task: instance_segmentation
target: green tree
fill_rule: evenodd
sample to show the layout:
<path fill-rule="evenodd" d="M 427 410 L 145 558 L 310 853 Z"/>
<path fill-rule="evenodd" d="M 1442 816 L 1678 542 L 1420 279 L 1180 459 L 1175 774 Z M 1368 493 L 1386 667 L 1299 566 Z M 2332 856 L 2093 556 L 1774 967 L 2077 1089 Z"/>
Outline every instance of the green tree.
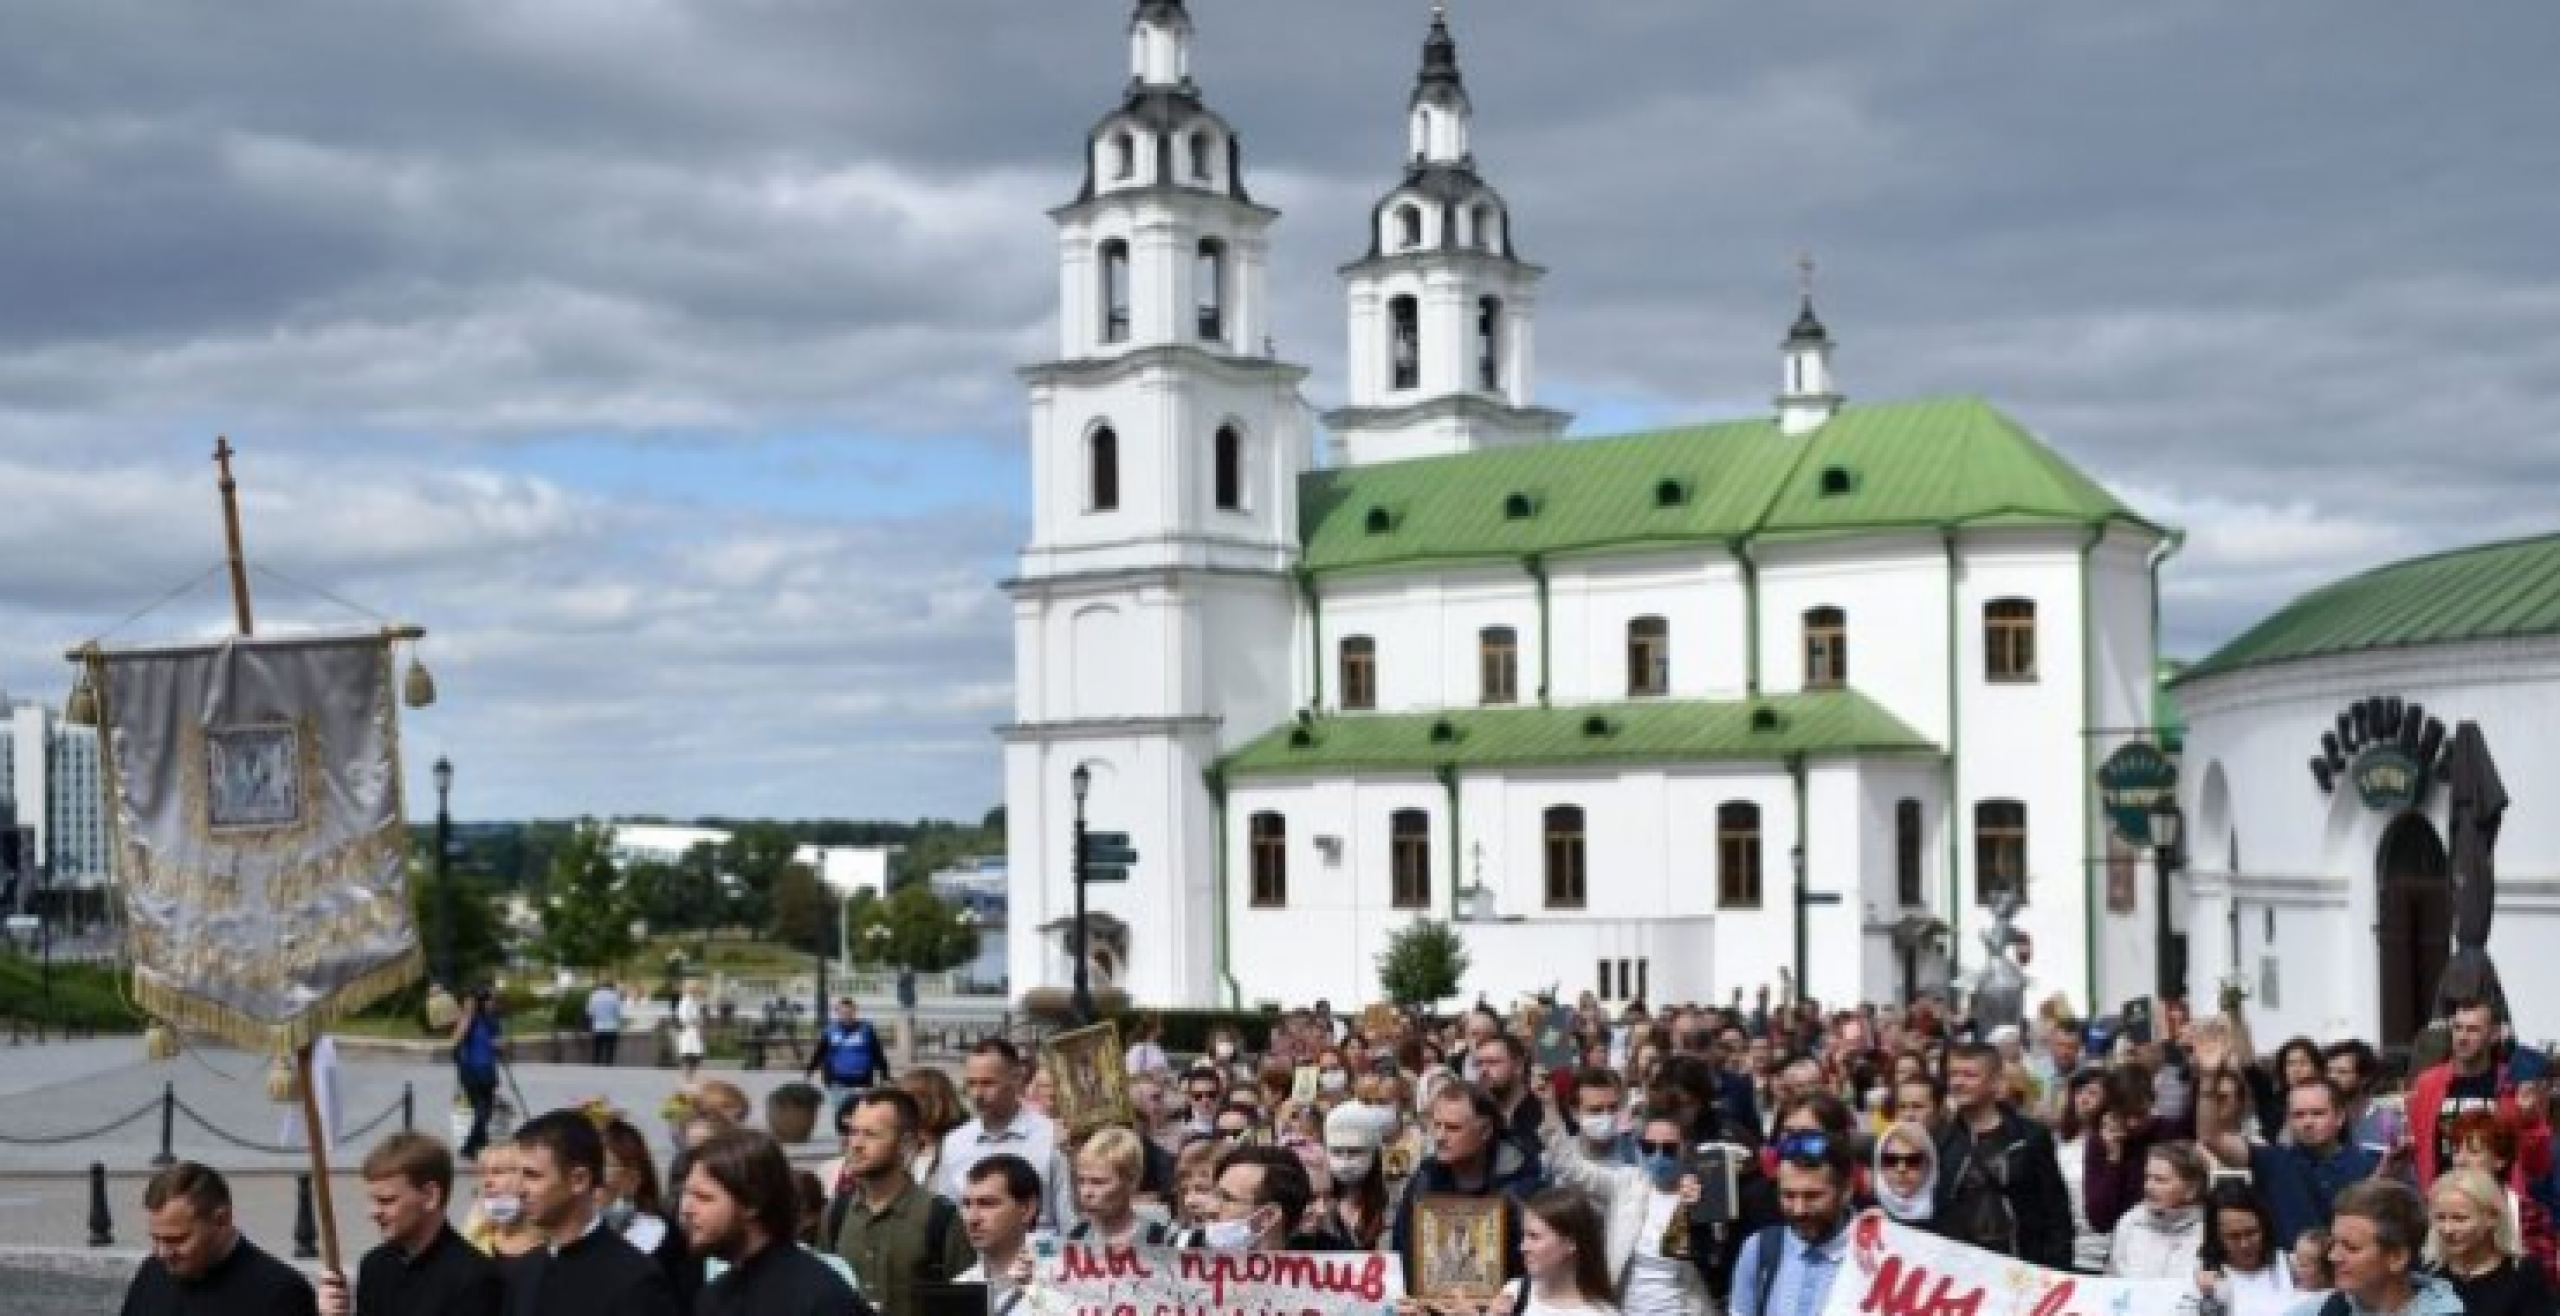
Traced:
<path fill-rule="evenodd" d="M 409 889 L 421 948 L 426 953 L 430 975 L 443 979 L 443 955 L 451 955 L 448 986 L 458 992 L 473 984 L 485 982 L 504 960 L 503 927 L 486 880 L 455 866 L 450 870 L 451 900 L 447 904 L 431 863 L 412 863 Z M 444 921 L 449 908 L 452 916 L 450 930 Z"/>
<path fill-rule="evenodd" d="M 934 896 L 927 886 L 911 885 L 896 890 L 883 901 L 857 897 L 852 910 L 852 949 L 860 963 L 912 968 L 920 972 L 940 972 L 966 963 L 977 954 L 977 930 L 961 918 L 961 911 Z M 875 928 L 886 930 L 885 940 L 872 935 Z"/>
<path fill-rule="evenodd" d="M 1385 950 L 1376 957 L 1381 991 L 1390 1002 L 1403 1007 L 1428 1007 L 1458 994 L 1471 960 L 1464 940 L 1449 923 L 1420 918 L 1393 933 Z"/>
<path fill-rule="evenodd" d="M 802 950 L 831 955 L 837 950 L 838 916 L 836 897 L 807 865 L 794 863 L 781 870 L 773 885 L 771 932 L 772 938 Z"/>
<path fill-rule="evenodd" d="M 581 822 L 566 844 L 554 854 L 544 887 L 542 910 L 544 951 L 555 961 L 569 967 L 596 968 L 617 964 L 631 954 L 635 946 L 629 927 L 636 911 L 612 855 L 612 827 L 591 821 Z"/>

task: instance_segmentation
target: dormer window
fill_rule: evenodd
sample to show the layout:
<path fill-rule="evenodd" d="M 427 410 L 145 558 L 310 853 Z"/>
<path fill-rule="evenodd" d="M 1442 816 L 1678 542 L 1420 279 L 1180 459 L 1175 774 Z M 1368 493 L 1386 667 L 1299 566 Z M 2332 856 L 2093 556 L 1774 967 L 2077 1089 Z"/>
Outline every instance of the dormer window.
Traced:
<path fill-rule="evenodd" d="M 1134 134 L 1124 129 L 1115 133 L 1110 140 L 1109 151 L 1109 176 L 1112 180 L 1124 182 L 1134 179 L 1136 172 L 1136 146 Z"/>
<path fill-rule="evenodd" d="M 1396 244 L 1399 250 L 1410 250 L 1423 246 L 1423 215 L 1419 206 L 1409 202 L 1398 206 L 1395 212 Z"/>
<path fill-rule="evenodd" d="M 1473 208 L 1473 245 L 1477 250 L 1490 252 L 1498 247 L 1498 235 L 1496 231 L 1498 220 L 1495 208 L 1489 204 L 1479 204 Z"/>
<path fill-rule="evenodd" d="M 1667 478 L 1658 482 L 1654 491 L 1654 499 L 1656 507 L 1666 509 L 1687 505 L 1690 495 L 1689 487 L 1680 480 Z"/>
<path fill-rule="evenodd" d="M 1205 130 L 1193 132 L 1189 140 L 1191 175 L 1196 182 L 1207 183 L 1214 179 L 1214 141 L 1210 133 Z"/>
<path fill-rule="evenodd" d="M 1527 493 L 1515 492 L 1506 496 L 1503 505 L 1503 514 L 1507 520 L 1519 521 L 1531 519 L 1536 513 L 1536 501 Z"/>
<path fill-rule="evenodd" d="M 1845 496 L 1855 492 L 1857 481 L 1855 472 L 1849 468 L 1837 465 L 1825 467 L 1820 474 L 1819 492 L 1821 497 L 1834 497 Z"/>

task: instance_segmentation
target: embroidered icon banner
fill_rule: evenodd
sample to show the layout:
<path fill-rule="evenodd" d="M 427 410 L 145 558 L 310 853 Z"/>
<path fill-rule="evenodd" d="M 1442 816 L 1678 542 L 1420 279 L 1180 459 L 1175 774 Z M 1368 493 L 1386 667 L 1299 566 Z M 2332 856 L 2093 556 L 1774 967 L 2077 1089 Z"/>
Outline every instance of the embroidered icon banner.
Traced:
<path fill-rule="evenodd" d="M 93 652 L 87 657 L 99 692 L 116 836 L 115 862 L 139 1002 L 164 1020 L 260 1049 L 301 1046 L 328 1023 L 415 980 L 421 961 L 406 886 L 407 836 L 403 813 L 391 647 L 381 635 L 226 640 L 212 645 Z"/>

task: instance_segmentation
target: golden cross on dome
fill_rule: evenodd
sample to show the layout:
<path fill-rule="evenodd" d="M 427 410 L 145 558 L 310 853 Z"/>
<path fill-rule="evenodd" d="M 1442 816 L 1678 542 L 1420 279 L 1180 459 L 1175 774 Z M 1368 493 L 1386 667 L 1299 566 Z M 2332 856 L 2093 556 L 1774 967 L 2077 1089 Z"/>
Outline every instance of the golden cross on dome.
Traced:
<path fill-rule="evenodd" d="M 1812 293 L 1817 264 L 1809 252 L 1800 252 L 1795 263 L 1798 274 L 1800 295 L 1809 299 Z"/>

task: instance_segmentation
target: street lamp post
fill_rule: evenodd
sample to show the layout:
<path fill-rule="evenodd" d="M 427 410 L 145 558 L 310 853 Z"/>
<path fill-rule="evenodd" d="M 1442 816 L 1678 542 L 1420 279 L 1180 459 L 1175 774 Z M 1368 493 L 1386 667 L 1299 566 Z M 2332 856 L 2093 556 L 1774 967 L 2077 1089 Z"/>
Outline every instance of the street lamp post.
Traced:
<path fill-rule="evenodd" d="M 1079 763 L 1070 776 L 1074 807 L 1073 863 L 1074 903 L 1073 954 L 1073 1009 L 1079 1025 L 1090 1023 L 1093 1017 L 1093 1006 L 1090 989 L 1086 887 L 1087 825 L 1085 808 L 1091 780 L 1090 768 Z"/>
<path fill-rule="evenodd" d="M 1793 967 L 1795 991 L 1799 1000 L 1808 997 L 1807 971 L 1809 954 L 1809 911 L 1813 903 L 1808 885 L 1805 849 L 1800 843 L 1790 848 L 1793 910 Z"/>
<path fill-rule="evenodd" d="M 2181 864 L 2182 816 L 2174 796 L 2164 793 L 2153 805 L 2148 820 L 2155 867 L 2155 995 L 2164 999 L 2179 995 L 2185 973 L 2183 947 L 2173 932 L 2171 909 L 2172 876 Z"/>
<path fill-rule="evenodd" d="M 434 950 L 436 978 L 450 990 L 458 993 L 462 987 L 454 979 L 453 947 L 454 929 L 454 906 L 450 868 L 451 842 L 450 796 L 454 771 L 448 757 L 440 756 L 432 770 L 438 796 L 435 873 L 437 883 L 438 933 Z"/>

